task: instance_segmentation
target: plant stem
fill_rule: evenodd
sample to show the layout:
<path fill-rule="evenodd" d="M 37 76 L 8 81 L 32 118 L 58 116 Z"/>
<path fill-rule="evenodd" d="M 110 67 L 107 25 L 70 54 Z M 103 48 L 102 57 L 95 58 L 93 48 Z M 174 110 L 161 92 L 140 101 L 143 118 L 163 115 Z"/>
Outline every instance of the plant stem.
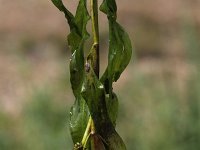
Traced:
<path fill-rule="evenodd" d="M 92 53 L 93 57 L 92 55 L 93 59 L 93 63 L 92 61 L 94 71 L 96 74 L 98 78 L 99 76 L 99 32 L 98 17 L 98 1 L 96 0 L 90 0 L 91 10 L 92 27 L 93 39 L 93 55 Z"/>
<path fill-rule="evenodd" d="M 97 0 L 90 0 L 91 13 L 92 25 L 93 40 L 93 44 L 89 55 L 91 62 L 90 62 L 94 71 L 98 78 L 99 78 L 99 32 L 98 15 L 98 4 Z M 95 128 L 94 123 L 91 116 L 90 116 L 83 138 L 81 142 L 84 147 L 87 145 L 87 141 L 90 136 L 90 135 L 95 133 Z"/>
<path fill-rule="evenodd" d="M 99 33 L 98 16 L 98 4 L 97 0 L 90 0 L 91 13 L 92 27 L 93 39 L 93 43 L 90 54 L 91 60 L 91 64 L 94 70 L 94 71 L 98 78 L 99 78 L 99 46 Z M 88 138 L 90 137 L 90 135 L 95 133 L 95 128 L 93 120 L 91 116 L 90 116 L 86 130 L 82 140 L 82 143 L 84 147 L 86 146 Z"/>
<path fill-rule="evenodd" d="M 82 142 L 81 142 L 84 147 L 86 146 L 89 135 L 90 137 L 91 128 L 92 120 L 91 116 L 90 116 L 86 129 L 83 137 Z"/>
<path fill-rule="evenodd" d="M 89 57 L 91 58 L 91 62 L 90 62 L 94 71 L 98 78 L 99 78 L 99 46 L 99 33 L 98 16 L 98 4 L 97 0 L 90 0 L 91 13 L 92 27 L 93 39 L 93 43 Z M 89 140 L 90 135 L 95 133 L 95 128 L 93 120 L 91 116 L 90 116 L 82 141 L 83 142 L 81 142 L 84 147 L 85 148 L 87 144 L 88 138 Z"/>
<path fill-rule="evenodd" d="M 98 15 L 98 0 L 90 0 L 91 9 L 91 13 L 92 27 L 93 38 L 92 59 L 93 57 L 92 62 L 94 71 L 97 77 L 99 78 L 99 67 L 100 69 L 99 62 L 100 61 L 99 54 L 99 32 Z M 91 126 L 91 134 L 94 134 L 95 132 L 95 126 L 93 121 L 92 119 Z"/>

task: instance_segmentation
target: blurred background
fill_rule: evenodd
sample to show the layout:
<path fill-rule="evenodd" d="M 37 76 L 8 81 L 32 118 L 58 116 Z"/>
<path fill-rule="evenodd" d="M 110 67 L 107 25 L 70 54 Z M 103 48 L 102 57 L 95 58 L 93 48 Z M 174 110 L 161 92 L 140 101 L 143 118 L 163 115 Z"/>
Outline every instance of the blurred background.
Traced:
<path fill-rule="evenodd" d="M 118 20 L 125 28 L 132 40 L 134 47 L 134 53 L 132 61 L 115 86 L 115 90 L 118 95 L 120 101 L 119 116 L 117 125 L 117 129 L 119 133 L 123 138 L 129 150 L 200 150 L 200 34 L 200 0 L 194 0 L 122 0 L 124 1 L 117 0 L 118 8 Z M 69 80 L 69 65 L 70 52 L 67 46 L 66 39 L 69 29 L 63 14 L 58 11 L 53 5 L 50 0 L 43 1 L 29 0 L 23 0 L 11 1 L 0 0 L 0 150 L 65 150 L 73 148 L 68 127 L 69 121 L 69 110 L 74 101 Z M 101 42 L 101 53 L 102 68 L 101 75 L 105 68 L 107 60 L 108 31 L 106 17 L 100 12 Z M 70 1 L 64 0 L 68 8 L 74 12 L 78 0 Z"/>

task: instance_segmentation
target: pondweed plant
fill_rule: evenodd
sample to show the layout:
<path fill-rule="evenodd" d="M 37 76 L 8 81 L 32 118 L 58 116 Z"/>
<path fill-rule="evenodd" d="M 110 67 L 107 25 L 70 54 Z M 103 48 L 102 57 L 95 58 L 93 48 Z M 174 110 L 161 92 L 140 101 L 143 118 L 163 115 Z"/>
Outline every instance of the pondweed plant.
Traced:
<path fill-rule="evenodd" d="M 99 78 L 99 37 L 98 14 L 98 0 L 90 0 L 90 14 L 88 11 L 87 4 L 87 0 L 80 0 L 76 12 L 75 16 L 66 8 L 61 0 L 52 0 L 53 4 L 61 11 L 64 13 L 70 28 L 70 33 L 68 36 L 68 44 L 70 47 L 72 54 L 70 62 L 70 79 L 73 92 L 75 98 L 75 102 L 70 111 L 70 128 L 71 134 L 74 144 L 74 150 L 80 150 L 84 149 L 93 150 L 125 150 L 126 148 L 124 142 L 115 130 L 118 108 L 118 100 L 116 95 L 113 91 L 113 82 L 116 82 L 128 64 L 131 58 L 132 50 L 131 42 L 128 35 L 117 21 L 117 6 L 115 0 L 104 0 L 99 9 L 106 14 L 109 22 L 109 42 L 108 65 L 101 78 Z M 93 43 L 87 56 L 84 51 L 84 45 L 90 36 L 86 29 L 87 23 L 91 18 L 92 25 Z"/>

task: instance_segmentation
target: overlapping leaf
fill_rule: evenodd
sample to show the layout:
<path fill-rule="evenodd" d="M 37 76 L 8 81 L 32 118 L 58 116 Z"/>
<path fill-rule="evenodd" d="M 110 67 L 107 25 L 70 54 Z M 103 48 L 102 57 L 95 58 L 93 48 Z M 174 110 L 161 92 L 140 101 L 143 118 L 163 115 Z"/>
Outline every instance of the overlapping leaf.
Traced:
<path fill-rule="evenodd" d="M 117 8 L 115 0 L 104 0 L 101 6 L 101 10 L 107 15 L 109 23 L 109 49 L 108 64 L 107 68 L 100 81 L 97 76 L 94 72 L 96 60 L 92 57 L 88 57 L 89 61 L 89 68 L 84 69 L 84 42 L 88 39 L 89 35 L 86 29 L 87 22 L 90 18 L 87 10 L 86 3 L 87 0 L 80 0 L 75 16 L 72 15 L 69 10 L 66 9 L 61 0 L 51 0 L 57 8 L 64 13 L 69 24 L 70 28 L 70 33 L 68 37 L 68 43 L 71 49 L 72 55 L 70 63 L 70 78 L 72 89 L 76 99 L 70 113 L 70 128 L 72 136 L 74 143 L 80 142 L 84 134 L 89 115 L 91 115 L 94 122 L 96 133 L 91 135 L 90 139 L 92 143 L 90 146 L 91 147 L 103 149 L 114 150 L 126 150 L 125 146 L 122 140 L 115 130 L 115 126 L 116 122 L 118 106 L 118 100 L 112 89 L 113 82 L 118 80 L 121 74 L 129 63 L 131 57 L 132 51 L 131 43 L 129 38 L 127 34 L 121 26 L 116 22 L 117 16 Z M 92 52 L 90 55 L 94 55 Z"/>
<path fill-rule="evenodd" d="M 92 68 L 91 68 L 85 77 L 82 89 L 82 95 L 84 99 L 85 99 L 89 109 L 94 122 L 96 131 L 102 139 L 102 140 L 103 141 L 98 143 L 103 143 L 104 141 L 105 147 L 106 149 L 111 150 L 126 150 L 126 148 L 122 140 L 115 130 L 115 128 L 110 118 L 107 110 L 106 103 L 105 90 L 103 85 L 99 80 L 95 74 Z"/>
<path fill-rule="evenodd" d="M 82 140 L 87 124 L 88 119 L 90 114 L 88 110 L 87 104 L 86 104 L 84 99 L 80 96 L 81 97 L 77 97 L 75 102 L 73 106 L 71 107 L 70 114 L 70 129 L 73 141 L 74 141 L 74 143 L 80 142 Z"/>
<path fill-rule="evenodd" d="M 100 10 L 106 14 L 108 18 L 109 26 L 109 51 L 108 62 L 108 66 L 106 70 L 101 79 L 105 86 L 107 93 L 111 94 L 112 88 L 112 82 L 117 81 L 124 70 L 128 64 L 131 58 L 132 52 L 132 48 L 130 39 L 128 35 L 124 30 L 122 26 L 118 24 L 116 20 L 117 18 L 117 8 L 115 0 L 104 0 L 101 6 L 100 5 Z"/>
<path fill-rule="evenodd" d="M 119 104 L 117 96 L 115 93 L 112 93 L 112 95 L 110 99 L 109 96 L 106 96 L 106 107 L 108 111 L 108 114 L 113 125 L 116 126 L 116 122 L 118 114 L 118 106 Z"/>
<path fill-rule="evenodd" d="M 88 31 L 87 33 L 86 27 L 87 23 L 90 18 L 90 17 L 87 10 L 86 4 L 86 0 L 80 0 L 79 3 L 76 13 L 75 17 L 67 10 L 63 4 L 62 0 L 52 0 L 52 1 L 57 8 L 65 14 L 66 18 L 68 21 L 70 28 L 70 33 L 68 36 L 68 45 L 70 46 L 72 53 L 72 57 L 70 63 L 70 79 L 73 91 L 74 94 L 76 99 L 74 104 L 71 109 L 70 122 L 70 128 L 72 136 L 74 143 L 79 142 L 80 142 L 85 130 L 87 122 L 89 117 L 89 113 L 88 108 L 83 98 L 81 97 L 80 92 L 84 76 L 84 49 L 83 51 L 85 41 L 89 36 Z"/>

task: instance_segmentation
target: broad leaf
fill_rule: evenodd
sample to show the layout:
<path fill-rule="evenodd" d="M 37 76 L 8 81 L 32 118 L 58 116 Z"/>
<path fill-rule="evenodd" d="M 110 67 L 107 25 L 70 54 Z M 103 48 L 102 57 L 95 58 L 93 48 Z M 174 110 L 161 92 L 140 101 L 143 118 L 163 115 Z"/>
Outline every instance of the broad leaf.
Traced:
<path fill-rule="evenodd" d="M 112 88 L 113 82 L 118 80 L 121 74 L 129 63 L 131 57 L 132 51 L 131 43 L 129 38 L 127 34 L 121 26 L 116 22 L 117 16 L 117 8 L 115 0 L 104 0 L 101 6 L 101 10 L 107 15 L 109 23 L 109 49 L 108 64 L 107 68 L 100 81 L 97 77 L 93 70 L 93 69 L 98 70 L 95 65 L 96 60 L 95 56 L 94 51 L 90 51 L 88 58 L 89 68 L 84 69 L 84 45 L 89 36 L 86 27 L 87 23 L 90 18 L 87 9 L 87 0 L 80 0 L 75 16 L 64 6 L 62 0 L 51 0 L 57 8 L 64 13 L 70 27 L 70 33 L 68 36 L 68 43 L 71 49 L 72 55 L 70 63 L 70 78 L 72 89 L 76 99 L 74 104 L 71 109 L 70 116 L 70 129 L 73 141 L 75 145 L 74 149 L 83 149 L 82 145 L 79 144 L 84 134 L 89 117 L 90 114 L 94 122 L 96 134 L 92 134 L 90 138 L 92 144 L 88 147 L 93 147 L 101 149 L 118 150 L 125 150 L 126 148 L 122 140 L 115 130 L 115 126 L 116 122 L 118 107 L 118 101 L 117 96 L 113 93 Z"/>
<path fill-rule="evenodd" d="M 70 127 L 72 138 L 74 142 L 74 143 L 79 142 L 80 142 L 84 134 L 85 130 L 89 117 L 89 113 L 88 108 L 80 94 L 81 90 L 81 88 L 84 76 L 84 53 L 83 49 L 85 40 L 89 37 L 88 31 L 87 33 L 86 28 L 87 23 L 90 18 L 87 11 L 86 4 L 86 0 L 80 0 L 74 20 L 77 28 L 72 29 L 70 34 L 68 37 L 68 43 L 70 46 L 73 54 L 70 63 L 70 72 L 71 76 L 70 79 L 73 91 L 76 99 L 75 103 L 72 107 L 73 112 L 74 116 L 71 117 L 70 122 L 71 126 Z"/>
<path fill-rule="evenodd" d="M 118 104 L 119 106 L 117 95 L 114 93 L 113 92 L 111 98 L 108 97 L 110 96 L 106 96 L 106 105 L 109 116 L 111 121 L 114 126 L 116 126 L 116 122 L 118 114 Z"/>
<path fill-rule="evenodd" d="M 87 125 L 86 123 L 89 117 L 90 113 L 89 113 L 87 105 L 81 96 L 75 101 L 75 103 L 71 109 L 70 114 L 70 129 L 73 141 L 74 141 L 74 143 L 80 142 L 82 140 L 83 136 L 84 133 Z"/>
<path fill-rule="evenodd" d="M 90 18 L 90 17 L 87 10 L 86 4 L 86 0 L 80 0 L 79 3 L 76 13 L 75 17 L 67 10 L 63 4 L 62 0 L 52 0 L 52 1 L 57 8 L 64 13 L 68 21 L 70 28 L 70 33 L 68 36 L 68 44 L 71 48 L 72 56 L 70 63 L 70 79 L 72 87 L 72 89 L 76 99 L 74 104 L 71 109 L 70 125 L 70 129 L 72 137 L 74 143 L 80 142 L 82 138 L 88 121 L 89 115 L 88 107 L 85 103 L 84 99 L 81 97 L 80 92 L 84 76 L 84 44 L 87 39 L 88 39 L 89 35 L 86 29 L 86 27 L 87 23 Z"/>
<path fill-rule="evenodd" d="M 82 95 L 86 102 L 90 111 L 90 113 L 94 122 L 95 128 L 98 135 L 100 135 L 101 138 L 102 136 L 102 140 L 105 141 L 105 148 L 111 150 L 126 150 L 126 148 L 122 140 L 115 130 L 115 128 L 112 123 L 110 119 L 109 115 L 107 111 L 106 104 L 105 90 L 103 85 L 99 80 L 92 69 L 91 67 L 88 73 L 86 73 L 82 89 Z"/>
<path fill-rule="evenodd" d="M 108 18 L 109 24 L 109 51 L 108 62 L 108 66 L 106 70 L 101 79 L 101 80 L 104 84 L 106 89 L 106 92 L 110 94 L 112 93 L 112 82 L 116 82 L 119 78 L 121 74 L 124 70 L 128 64 L 131 58 L 132 52 L 132 48 L 130 39 L 128 35 L 124 30 L 123 27 L 116 22 L 117 16 L 116 14 L 117 8 L 115 0 L 104 0 L 101 6 L 100 5 L 100 10 L 106 14 Z"/>
<path fill-rule="evenodd" d="M 74 20 L 75 23 L 77 28 L 75 28 L 71 29 L 71 32 L 68 37 L 68 43 L 71 48 L 72 53 L 72 57 L 70 62 L 70 66 L 71 80 L 72 87 L 75 97 L 79 94 L 80 94 L 80 89 L 82 84 L 84 73 L 84 44 L 87 39 L 88 39 L 89 35 L 86 29 L 86 27 L 87 23 L 90 18 L 90 17 L 87 10 L 86 4 L 86 0 L 80 0 L 76 13 Z"/>

